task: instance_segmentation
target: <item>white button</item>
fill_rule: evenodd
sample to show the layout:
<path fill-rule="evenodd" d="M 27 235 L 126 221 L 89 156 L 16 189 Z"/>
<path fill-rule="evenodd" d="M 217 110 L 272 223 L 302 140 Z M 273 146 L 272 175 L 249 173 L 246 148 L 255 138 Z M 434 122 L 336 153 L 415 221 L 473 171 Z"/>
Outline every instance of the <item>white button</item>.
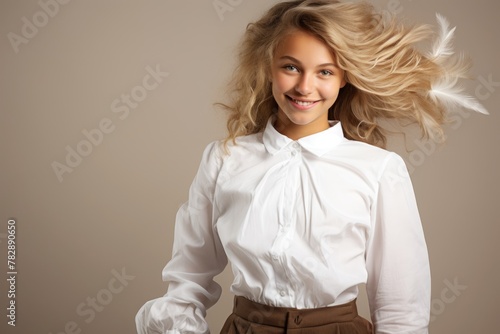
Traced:
<path fill-rule="evenodd" d="M 273 254 L 272 257 L 273 260 L 277 261 L 279 257 L 277 256 L 279 255 Z"/>
<path fill-rule="evenodd" d="M 297 152 L 296 151 L 292 151 L 291 154 L 292 156 L 296 156 Z"/>
<path fill-rule="evenodd" d="M 299 147 L 300 147 L 298 143 L 295 142 L 293 145 L 294 148 L 299 149 Z"/>
<path fill-rule="evenodd" d="M 287 293 L 283 290 L 282 291 L 281 289 L 280 294 L 283 298 L 286 294 Z"/>

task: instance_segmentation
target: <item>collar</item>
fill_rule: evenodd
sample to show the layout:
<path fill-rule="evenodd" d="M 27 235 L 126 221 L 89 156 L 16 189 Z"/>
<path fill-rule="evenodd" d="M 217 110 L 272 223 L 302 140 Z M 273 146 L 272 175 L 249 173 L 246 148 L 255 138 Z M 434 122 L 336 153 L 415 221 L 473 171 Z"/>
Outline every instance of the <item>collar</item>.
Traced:
<path fill-rule="evenodd" d="M 290 144 L 296 142 L 303 148 L 317 156 L 322 156 L 331 150 L 340 143 L 345 140 L 345 139 L 340 121 L 329 121 L 330 125 L 330 128 L 321 132 L 310 135 L 299 139 L 295 141 L 283 135 L 276 130 L 273 125 L 275 118 L 274 116 L 269 118 L 269 119 L 263 134 L 263 142 L 267 150 L 270 154 L 275 155 Z"/>

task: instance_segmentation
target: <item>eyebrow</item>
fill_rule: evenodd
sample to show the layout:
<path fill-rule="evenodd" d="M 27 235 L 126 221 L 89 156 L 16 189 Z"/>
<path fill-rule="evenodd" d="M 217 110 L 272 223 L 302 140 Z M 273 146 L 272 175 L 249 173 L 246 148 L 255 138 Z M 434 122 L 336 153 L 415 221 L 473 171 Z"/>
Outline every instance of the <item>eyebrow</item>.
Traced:
<path fill-rule="evenodd" d="M 286 60 L 286 59 L 290 60 L 299 64 L 302 64 L 299 60 L 291 56 L 286 55 L 279 58 L 281 60 Z M 316 67 L 332 66 L 336 68 L 339 68 L 337 64 L 333 63 L 326 63 L 318 65 Z"/>

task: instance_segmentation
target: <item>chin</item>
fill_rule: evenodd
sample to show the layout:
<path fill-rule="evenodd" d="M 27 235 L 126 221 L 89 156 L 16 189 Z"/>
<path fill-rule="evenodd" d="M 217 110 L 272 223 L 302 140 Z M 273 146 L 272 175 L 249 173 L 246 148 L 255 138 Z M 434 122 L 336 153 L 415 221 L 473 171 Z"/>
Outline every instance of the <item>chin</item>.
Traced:
<path fill-rule="evenodd" d="M 304 111 L 300 112 L 294 111 L 295 112 L 286 113 L 285 115 L 287 119 L 291 122 L 296 125 L 307 125 L 317 121 L 320 117 L 322 115 L 312 114 L 312 111 Z"/>
<path fill-rule="evenodd" d="M 314 120 L 312 119 L 304 119 L 300 118 L 300 119 L 289 118 L 290 121 L 294 124 L 300 126 L 306 126 L 314 122 Z"/>

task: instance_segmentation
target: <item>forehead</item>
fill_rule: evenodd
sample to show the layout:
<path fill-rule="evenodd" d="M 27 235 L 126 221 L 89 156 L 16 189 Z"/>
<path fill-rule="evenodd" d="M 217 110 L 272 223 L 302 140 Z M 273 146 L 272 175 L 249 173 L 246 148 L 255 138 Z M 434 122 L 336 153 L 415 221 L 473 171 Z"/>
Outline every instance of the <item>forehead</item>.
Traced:
<path fill-rule="evenodd" d="M 302 62 L 309 64 L 313 64 L 336 63 L 334 53 L 325 42 L 313 34 L 300 30 L 296 30 L 284 36 L 277 46 L 274 56 L 274 60 L 279 60 L 285 57 L 292 57 Z"/>

